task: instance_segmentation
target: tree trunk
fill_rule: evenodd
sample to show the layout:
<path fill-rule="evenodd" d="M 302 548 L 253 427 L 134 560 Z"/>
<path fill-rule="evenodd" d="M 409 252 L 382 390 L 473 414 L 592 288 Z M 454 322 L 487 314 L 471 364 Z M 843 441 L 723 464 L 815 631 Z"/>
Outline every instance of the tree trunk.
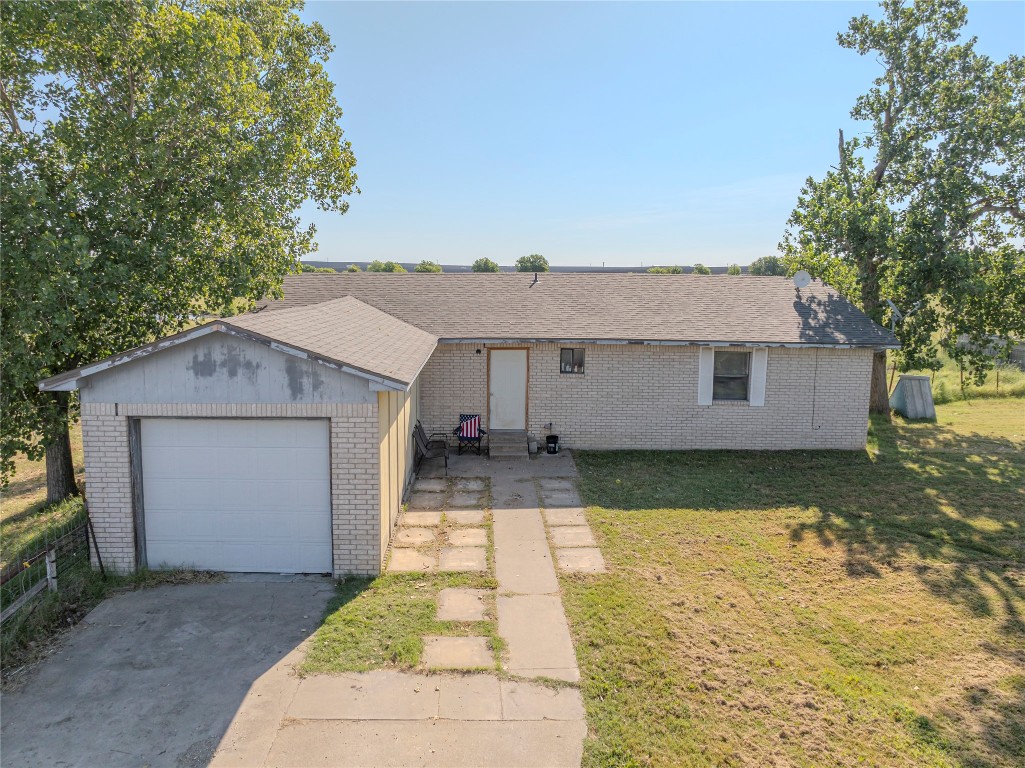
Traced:
<path fill-rule="evenodd" d="M 873 357 L 873 364 L 870 400 L 870 413 L 883 414 L 889 419 L 890 413 L 886 375 L 886 350 L 880 352 L 876 352 Z"/>
<path fill-rule="evenodd" d="M 59 430 L 51 435 L 51 439 L 44 445 L 46 465 L 47 490 L 46 505 L 54 504 L 70 497 L 79 495 L 79 489 L 76 483 L 68 423 L 65 417 Z M 59 406 L 63 408 L 63 413 L 67 414 L 67 396 L 63 393 L 57 396 Z"/>

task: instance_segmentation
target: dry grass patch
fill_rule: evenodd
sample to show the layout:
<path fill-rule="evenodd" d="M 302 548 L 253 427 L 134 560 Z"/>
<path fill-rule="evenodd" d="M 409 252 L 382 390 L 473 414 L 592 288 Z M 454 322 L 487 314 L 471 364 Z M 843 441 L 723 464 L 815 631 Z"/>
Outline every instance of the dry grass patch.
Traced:
<path fill-rule="evenodd" d="M 22 454 L 15 456 L 15 475 L 7 488 L 0 492 L 0 553 L 12 553 L 21 549 L 44 530 L 62 524 L 66 510 L 60 505 L 43 508 L 46 495 L 45 460 L 30 461 Z M 81 490 L 84 484 L 83 456 L 80 423 L 71 426 L 71 439 L 73 459 L 76 469 L 76 479 Z M 0 555 L 0 567 L 6 565 L 6 558 Z"/>
<path fill-rule="evenodd" d="M 1025 444 L 1008 416 L 1025 411 L 1022 399 L 971 403 L 976 420 L 965 418 L 962 403 L 940 408 L 940 425 L 873 423 L 871 450 L 864 453 L 578 453 L 588 514 L 609 568 L 607 576 L 562 579 L 566 606 L 577 647 L 589 724 L 586 765 L 945 765 L 1010 766 L 1025 763 Z"/>

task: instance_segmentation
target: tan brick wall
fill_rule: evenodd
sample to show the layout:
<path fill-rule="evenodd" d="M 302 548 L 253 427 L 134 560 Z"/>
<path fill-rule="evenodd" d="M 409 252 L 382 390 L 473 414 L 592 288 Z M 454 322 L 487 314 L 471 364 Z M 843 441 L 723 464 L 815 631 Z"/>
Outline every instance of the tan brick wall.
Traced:
<path fill-rule="evenodd" d="M 377 456 L 378 426 L 377 404 L 138 404 L 82 403 L 82 420 L 87 497 L 98 544 L 105 566 L 121 572 L 135 570 L 135 540 L 127 431 L 128 417 L 287 418 L 330 418 L 332 525 L 334 574 L 339 577 L 348 574 L 375 575 L 380 572 L 382 553 L 380 535 L 380 469 Z"/>
<path fill-rule="evenodd" d="M 810 448 L 857 449 L 865 446 L 872 356 L 871 350 L 769 348 L 764 406 L 754 408 L 745 403 L 716 402 L 708 406 L 698 406 L 698 347 L 689 346 L 627 345 L 585 345 L 585 373 L 581 375 L 559 373 L 559 352 L 563 345 L 532 344 L 529 352 L 528 431 L 540 437 L 549 421 L 568 447 L 603 449 L 781 449 Z M 460 412 L 478 412 L 487 416 L 487 351 L 483 344 L 442 344 L 437 349 L 421 375 L 421 417 L 428 432 L 452 430 Z"/>
<path fill-rule="evenodd" d="M 123 415 L 116 415 L 115 404 L 83 404 L 81 418 L 86 481 L 86 494 L 97 545 L 105 568 L 126 573 L 135 569 L 135 545 L 127 425 L 127 418 Z"/>

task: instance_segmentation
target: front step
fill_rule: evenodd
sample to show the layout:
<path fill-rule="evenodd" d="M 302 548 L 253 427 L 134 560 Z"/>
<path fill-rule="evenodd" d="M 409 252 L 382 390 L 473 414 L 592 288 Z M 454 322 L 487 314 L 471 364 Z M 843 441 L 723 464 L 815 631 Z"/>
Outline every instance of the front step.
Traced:
<path fill-rule="evenodd" d="M 523 430 L 493 430 L 488 434 L 489 446 L 489 457 L 496 459 L 506 459 L 529 458 L 527 433 Z"/>

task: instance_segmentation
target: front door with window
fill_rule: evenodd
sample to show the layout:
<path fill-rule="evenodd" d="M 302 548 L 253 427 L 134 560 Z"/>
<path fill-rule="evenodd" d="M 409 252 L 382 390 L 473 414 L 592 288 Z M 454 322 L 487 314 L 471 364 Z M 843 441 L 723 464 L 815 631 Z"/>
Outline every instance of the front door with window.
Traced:
<path fill-rule="evenodd" d="M 528 349 L 491 349 L 489 353 L 489 429 L 494 430 L 526 430 L 527 391 L 527 371 Z"/>

